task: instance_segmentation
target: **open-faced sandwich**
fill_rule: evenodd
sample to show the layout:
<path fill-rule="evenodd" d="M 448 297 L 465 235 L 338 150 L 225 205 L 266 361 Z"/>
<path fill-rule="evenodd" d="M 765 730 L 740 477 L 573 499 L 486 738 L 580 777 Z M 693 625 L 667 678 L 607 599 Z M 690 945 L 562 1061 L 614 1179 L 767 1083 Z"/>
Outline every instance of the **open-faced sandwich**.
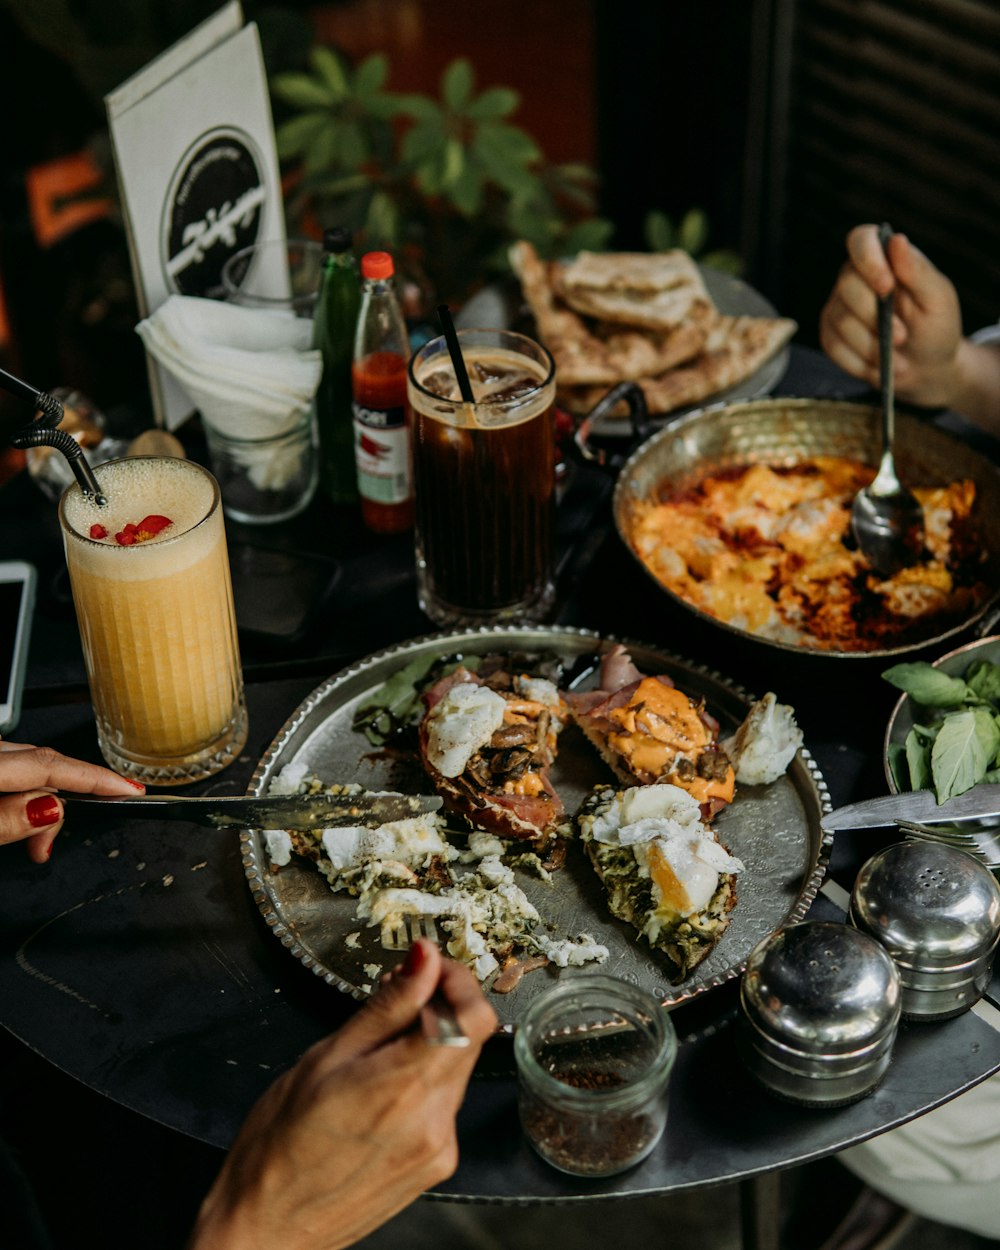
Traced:
<path fill-rule="evenodd" d="M 539 840 L 556 833 L 565 812 L 549 778 L 549 769 L 556 755 L 558 736 L 568 718 L 568 710 L 555 684 L 547 679 L 495 668 L 485 677 L 460 665 L 423 694 L 426 712 L 418 730 L 421 765 L 449 809 L 477 826 L 509 838 Z"/>
<path fill-rule="evenodd" d="M 682 692 L 667 675 L 644 676 L 635 666 L 625 648 L 617 643 L 601 660 L 600 689 L 567 695 L 567 702 L 574 720 L 618 778 L 628 786 L 668 782 L 688 792 L 701 806 L 704 819 L 709 819 L 732 800 L 736 778 L 733 765 L 718 744 L 718 722 L 705 710 L 704 701 Z"/>
<path fill-rule="evenodd" d="M 605 887 L 610 911 L 633 927 L 670 961 L 673 981 L 683 980 L 717 943 L 729 922 L 729 915 L 736 902 L 735 875 L 744 867 L 718 840 L 713 830 L 703 823 L 699 802 L 686 791 L 672 784 L 655 784 L 616 791 L 609 787 L 596 787 L 585 801 L 578 818 L 580 836 L 587 853 Z"/>

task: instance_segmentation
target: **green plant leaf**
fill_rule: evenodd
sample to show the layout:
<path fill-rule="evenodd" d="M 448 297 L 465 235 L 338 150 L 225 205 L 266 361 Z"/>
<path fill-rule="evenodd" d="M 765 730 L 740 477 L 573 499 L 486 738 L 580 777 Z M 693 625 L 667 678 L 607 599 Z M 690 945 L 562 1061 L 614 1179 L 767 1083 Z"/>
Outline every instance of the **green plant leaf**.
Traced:
<path fill-rule="evenodd" d="M 337 101 L 342 101 L 349 95 L 350 91 L 347 72 L 341 56 L 331 48 L 323 45 L 315 45 L 310 51 L 309 62 L 315 73 L 317 79 L 327 87 Z"/>
<path fill-rule="evenodd" d="M 303 161 L 303 168 L 307 175 L 327 173 L 333 167 L 339 164 L 340 138 L 341 125 L 329 118 L 329 124 L 315 135 L 304 154 Z"/>
<path fill-rule="evenodd" d="M 474 86 L 474 74 L 470 62 L 465 58 L 457 58 L 446 67 L 441 77 L 441 92 L 443 101 L 450 110 L 461 114 L 469 104 Z"/>
<path fill-rule="evenodd" d="M 925 661 L 897 664 L 882 674 L 883 679 L 904 692 L 922 706 L 942 708 L 961 706 L 969 694 L 968 686 L 959 678 L 954 678 Z"/>
<path fill-rule="evenodd" d="M 406 115 L 402 106 L 405 96 L 390 92 L 379 92 L 364 98 L 362 102 L 366 116 L 382 121 L 391 121 L 398 117 Z"/>
<path fill-rule="evenodd" d="M 566 255 L 573 255 L 580 251 L 602 251 L 606 249 L 613 233 L 614 227 L 612 222 L 602 218 L 595 217 L 576 224 L 566 234 L 561 243 Z"/>
<path fill-rule="evenodd" d="M 353 91 L 356 96 L 364 98 L 375 94 L 383 87 L 388 75 L 388 61 L 384 54 L 376 53 L 367 57 L 356 69 L 353 81 Z"/>
<path fill-rule="evenodd" d="M 443 163 L 441 177 L 441 188 L 447 191 L 460 177 L 466 165 L 465 149 L 459 139 L 449 138 L 446 142 L 443 155 Z"/>
<path fill-rule="evenodd" d="M 982 706 L 950 715 L 942 725 L 931 752 L 931 767 L 936 797 L 940 803 L 964 792 L 983 779 L 1000 744 L 1000 730 L 992 713 Z"/>
<path fill-rule="evenodd" d="M 456 209 L 466 217 L 475 217 L 481 209 L 483 201 L 483 178 L 480 171 L 472 161 L 464 161 L 461 173 L 448 188 L 448 197 Z"/>
<path fill-rule="evenodd" d="M 744 273 L 744 263 L 741 255 L 729 250 L 721 249 L 706 253 L 699 257 L 699 263 L 709 268 L 738 277 Z"/>
<path fill-rule="evenodd" d="M 441 123 L 442 111 L 439 104 L 428 97 L 419 94 L 401 93 L 395 97 L 397 108 L 400 115 L 410 117 L 417 121 L 436 121 L 439 127 Z"/>
<path fill-rule="evenodd" d="M 540 211 L 533 202 L 512 199 L 508 205 L 506 215 L 506 223 L 509 234 L 514 238 L 523 238 L 533 243 L 543 256 L 549 256 L 560 222 L 550 214 Z"/>
<path fill-rule="evenodd" d="M 372 195 L 366 219 L 366 231 L 370 243 L 377 243 L 387 246 L 393 246 L 398 242 L 399 226 L 399 213 L 395 202 L 390 195 L 380 189 Z"/>
<path fill-rule="evenodd" d="M 709 232 L 708 217 L 702 209 L 692 208 L 683 217 L 678 228 L 678 245 L 692 256 L 697 256 L 703 248 L 707 240 Z"/>
<path fill-rule="evenodd" d="M 469 103 L 465 110 L 465 116 L 472 120 L 479 121 L 493 120 L 507 116 L 516 110 L 520 103 L 520 95 L 516 90 L 506 87 L 493 87 L 487 89 Z"/>
<path fill-rule="evenodd" d="M 317 195 L 332 198 L 339 198 L 367 188 L 371 185 L 368 175 L 363 173 L 357 173 L 341 177 L 315 179 L 311 184 L 313 190 Z"/>
<path fill-rule="evenodd" d="M 401 157 L 405 162 L 420 166 L 425 162 L 438 156 L 443 150 L 447 142 L 447 138 L 437 119 L 418 122 L 409 129 L 404 136 L 400 148 Z"/>
<path fill-rule="evenodd" d="M 541 160 L 541 153 L 533 138 L 524 130 L 508 124 L 497 122 L 485 122 L 477 128 L 473 146 L 479 155 L 489 154 L 490 158 L 503 164 L 524 166 Z"/>
<path fill-rule="evenodd" d="M 276 133 L 276 148 L 279 159 L 285 160 L 304 153 L 315 141 L 317 137 L 332 121 L 329 112 L 310 111 L 291 118 L 278 127 Z"/>
<path fill-rule="evenodd" d="M 665 213 L 659 210 L 651 210 L 645 217 L 643 229 L 644 237 L 651 251 L 668 251 L 674 246 L 674 231 L 673 224 Z"/>
<path fill-rule="evenodd" d="M 271 81 L 271 92 L 279 99 L 298 108 L 307 109 L 329 108 L 339 103 L 341 99 L 329 85 L 303 73 L 283 73 L 275 76 Z"/>
<path fill-rule="evenodd" d="M 370 148 L 363 129 L 356 121 L 348 121 L 341 124 L 338 129 L 337 155 L 340 165 L 346 169 L 357 169 L 368 160 L 370 153 Z"/>

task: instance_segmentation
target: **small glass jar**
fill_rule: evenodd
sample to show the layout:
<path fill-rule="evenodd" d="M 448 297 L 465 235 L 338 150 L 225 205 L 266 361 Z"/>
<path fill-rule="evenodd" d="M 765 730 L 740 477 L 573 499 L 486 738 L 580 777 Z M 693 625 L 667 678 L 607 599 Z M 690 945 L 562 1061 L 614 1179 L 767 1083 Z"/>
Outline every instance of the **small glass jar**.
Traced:
<path fill-rule="evenodd" d="M 212 471 L 220 486 L 224 511 L 227 517 L 246 524 L 266 524 L 284 521 L 303 511 L 312 499 L 318 482 L 318 461 L 312 408 L 293 415 L 276 435 L 253 438 L 236 437 L 203 420 Z"/>
<path fill-rule="evenodd" d="M 563 981 L 531 1003 L 515 1035 L 514 1047 L 519 1079 L 519 1107 L 522 1126 L 535 1150 L 554 1167 L 572 1175 L 602 1177 L 625 1171 L 647 1156 L 661 1137 L 667 1116 L 667 1087 L 677 1051 L 676 1032 L 665 1008 L 651 995 L 626 982 L 608 976 L 587 974 Z"/>

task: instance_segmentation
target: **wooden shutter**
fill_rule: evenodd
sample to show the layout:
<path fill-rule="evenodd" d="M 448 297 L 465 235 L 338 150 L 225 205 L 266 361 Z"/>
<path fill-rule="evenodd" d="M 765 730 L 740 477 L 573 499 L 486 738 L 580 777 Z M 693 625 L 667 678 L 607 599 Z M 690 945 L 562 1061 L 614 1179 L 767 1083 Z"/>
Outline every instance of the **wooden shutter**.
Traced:
<path fill-rule="evenodd" d="M 1000 317 L 1000 4 L 995 0 L 763 0 L 757 5 L 755 83 L 748 151 L 748 187 L 757 179 L 757 205 L 748 205 L 747 244 L 753 272 L 787 312 L 801 320 L 806 341 L 815 336 L 815 320 L 844 255 L 843 237 L 857 222 L 886 220 L 920 246 L 957 285 L 969 331 Z"/>

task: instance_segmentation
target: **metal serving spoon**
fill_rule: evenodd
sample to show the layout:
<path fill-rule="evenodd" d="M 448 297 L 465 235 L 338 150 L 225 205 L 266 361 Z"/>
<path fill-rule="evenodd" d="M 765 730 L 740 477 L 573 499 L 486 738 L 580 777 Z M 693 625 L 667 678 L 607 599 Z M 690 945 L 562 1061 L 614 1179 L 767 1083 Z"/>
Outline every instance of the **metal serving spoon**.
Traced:
<path fill-rule="evenodd" d="M 924 549 L 924 522 L 922 508 L 915 496 L 901 483 L 897 475 L 893 455 L 894 425 L 894 396 L 892 350 L 892 326 L 894 297 L 891 293 L 878 301 L 878 325 L 882 411 L 882 455 L 878 471 L 873 481 L 856 495 L 852 506 L 851 525 L 858 547 L 876 572 L 886 577 L 917 561 Z M 883 223 L 879 231 L 879 240 L 884 250 L 893 231 Z"/>

